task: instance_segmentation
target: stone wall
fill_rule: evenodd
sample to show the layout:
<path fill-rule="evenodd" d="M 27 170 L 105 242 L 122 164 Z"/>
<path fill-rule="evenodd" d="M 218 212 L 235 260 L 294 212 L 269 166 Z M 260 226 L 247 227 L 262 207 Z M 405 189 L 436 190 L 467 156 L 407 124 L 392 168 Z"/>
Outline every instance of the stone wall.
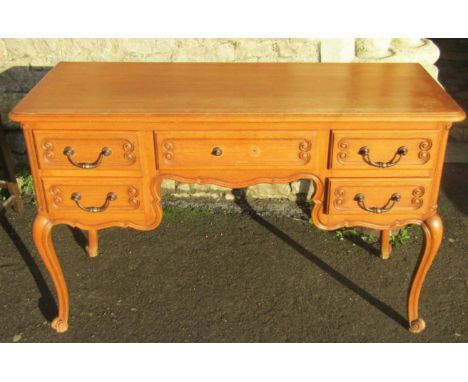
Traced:
<path fill-rule="evenodd" d="M 439 56 L 439 49 L 428 39 L 393 39 L 0 39 L 0 111 L 2 119 L 7 126 L 8 138 L 18 161 L 24 160 L 25 150 L 21 133 L 15 125 L 8 120 L 7 115 L 10 110 L 47 72 L 52 66 L 61 61 L 135 61 L 158 62 L 206 62 L 210 61 L 227 62 L 421 62 L 435 79 L 438 73 L 435 64 Z M 282 185 L 260 185 L 249 187 L 247 194 L 255 198 L 287 198 L 294 200 L 297 196 L 313 192 L 308 182 L 303 181 Z M 166 191 L 179 198 L 196 197 L 204 197 L 234 199 L 229 189 L 207 185 L 189 185 L 167 180 L 163 185 Z"/>

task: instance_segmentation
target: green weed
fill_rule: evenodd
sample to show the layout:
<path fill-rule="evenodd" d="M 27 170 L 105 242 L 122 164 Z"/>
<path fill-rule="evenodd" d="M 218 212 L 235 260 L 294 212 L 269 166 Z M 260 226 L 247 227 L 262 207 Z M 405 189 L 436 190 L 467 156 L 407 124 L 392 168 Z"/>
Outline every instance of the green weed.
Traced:
<path fill-rule="evenodd" d="M 392 234 L 390 240 L 392 246 L 399 246 L 407 244 L 413 238 L 411 237 L 417 238 L 414 233 L 414 227 L 413 225 L 409 225 L 399 230 L 400 231 L 396 234 Z"/>
<path fill-rule="evenodd" d="M 18 176 L 17 179 L 22 192 L 22 194 L 32 196 L 34 196 L 35 192 L 34 191 L 33 179 L 31 173 L 27 170 L 22 170 Z"/>
<path fill-rule="evenodd" d="M 31 173 L 26 169 L 22 169 L 17 176 L 17 180 L 21 190 L 22 195 L 25 196 L 32 197 L 33 202 L 35 205 L 33 179 Z M 10 195 L 6 189 L 0 189 L 0 200 L 4 200 Z"/>
<path fill-rule="evenodd" d="M 352 237 L 361 239 L 363 241 L 371 244 L 379 242 L 379 236 L 372 234 L 363 232 L 357 228 L 343 228 L 336 231 L 335 232 L 337 239 L 342 240 L 346 238 L 352 238 Z M 393 233 L 390 239 L 392 246 L 399 246 L 404 245 L 410 242 L 412 238 L 416 239 L 417 237 L 414 232 L 414 228 L 412 224 L 399 230 L 397 234 Z"/>
<path fill-rule="evenodd" d="M 163 209 L 163 213 L 164 219 L 168 220 L 172 220 L 176 218 L 177 217 L 181 218 L 186 217 L 195 217 L 205 215 L 209 212 L 203 209 L 193 207 L 189 208 L 180 207 L 176 206 L 165 206 Z"/>

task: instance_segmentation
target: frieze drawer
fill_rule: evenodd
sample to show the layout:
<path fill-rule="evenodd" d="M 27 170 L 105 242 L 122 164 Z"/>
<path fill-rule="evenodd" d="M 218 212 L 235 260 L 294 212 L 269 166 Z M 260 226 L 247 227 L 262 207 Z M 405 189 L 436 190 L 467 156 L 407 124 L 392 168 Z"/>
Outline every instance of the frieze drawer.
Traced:
<path fill-rule="evenodd" d="M 34 135 L 39 168 L 43 170 L 74 170 L 87 175 L 108 170 L 137 171 L 141 170 L 138 133 L 132 132 L 100 132 L 94 131 L 90 132 L 76 131 L 35 131 Z"/>
<path fill-rule="evenodd" d="M 402 169 L 432 169 L 437 158 L 439 143 L 439 131 L 433 130 L 410 131 L 386 130 L 375 130 L 369 131 L 359 130 L 355 131 L 337 130 L 332 132 L 332 151 L 330 161 L 331 169 L 381 169 L 386 172 Z"/>
<path fill-rule="evenodd" d="M 303 167 L 311 168 L 316 166 L 316 132 L 289 132 L 285 133 L 277 132 L 176 132 L 168 133 L 162 132 L 156 134 L 157 140 L 159 169 L 180 168 L 230 168 L 271 167 L 280 168 Z"/>

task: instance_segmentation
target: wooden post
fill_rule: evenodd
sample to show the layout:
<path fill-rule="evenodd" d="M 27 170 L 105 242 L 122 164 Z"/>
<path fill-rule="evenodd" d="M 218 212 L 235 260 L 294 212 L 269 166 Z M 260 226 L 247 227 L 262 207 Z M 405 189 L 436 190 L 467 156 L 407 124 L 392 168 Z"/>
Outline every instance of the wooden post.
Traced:
<path fill-rule="evenodd" d="M 14 168 L 10 150 L 6 140 L 6 137 L 3 131 L 2 124 L 0 118 L 0 164 L 5 174 L 6 180 L 0 180 L 0 188 L 4 188 L 8 190 L 9 196 L 5 202 L 0 205 L 0 210 L 12 206 L 16 210 L 14 211 L 21 212 L 23 209 L 23 201 L 22 203 L 20 188 L 17 182 L 16 178 L 14 174 Z"/>

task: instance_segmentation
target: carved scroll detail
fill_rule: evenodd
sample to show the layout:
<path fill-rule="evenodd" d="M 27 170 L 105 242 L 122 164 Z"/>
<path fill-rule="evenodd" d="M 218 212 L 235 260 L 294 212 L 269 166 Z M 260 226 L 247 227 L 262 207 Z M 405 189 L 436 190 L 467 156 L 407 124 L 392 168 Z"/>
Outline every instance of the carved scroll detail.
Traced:
<path fill-rule="evenodd" d="M 299 159 L 301 159 L 302 160 L 304 164 L 308 163 L 310 159 L 310 156 L 311 144 L 309 140 L 304 139 L 299 142 Z"/>
<path fill-rule="evenodd" d="M 339 151 L 338 150 L 337 156 L 338 162 L 343 163 L 347 160 L 349 152 L 349 142 L 343 139 L 339 141 L 337 146 Z"/>
<path fill-rule="evenodd" d="M 131 164 L 135 163 L 136 159 L 135 153 L 134 152 L 135 148 L 133 143 L 129 141 L 125 141 L 125 142 L 122 146 L 124 153 L 123 155 L 126 160 Z"/>
<path fill-rule="evenodd" d="M 335 199 L 333 203 L 335 209 L 340 209 L 343 204 L 345 201 L 345 195 L 346 193 L 344 188 L 340 187 L 339 187 L 334 190 Z"/>
<path fill-rule="evenodd" d="M 52 202 L 54 207 L 58 208 L 61 204 L 63 200 L 62 197 L 62 192 L 60 188 L 56 186 L 52 186 L 49 190 L 52 196 Z"/>
<path fill-rule="evenodd" d="M 138 190 L 134 187 L 130 187 L 127 192 L 128 194 L 129 199 L 128 200 L 129 204 L 135 209 L 136 209 L 140 206 L 140 202 L 139 197 L 138 199 L 139 194 Z"/>
<path fill-rule="evenodd" d="M 172 142 L 170 141 L 164 141 L 162 144 L 162 155 L 165 160 L 169 162 L 172 161 L 172 160 L 174 156 L 174 147 Z"/>
<path fill-rule="evenodd" d="M 42 148 L 44 151 L 43 155 L 46 162 L 53 160 L 55 157 L 54 146 L 52 142 L 48 141 L 44 141 L 42 144 Z"/>
<path fill-rule="evenodd" d="M 430 154 L 429 152 L 432 147 L 432 141 L 429 139 L 425 139 L 420 142 L 419 147 L 420 152 L 419 150 L 418 156 L 422 161 L 424 163 L 428 162 L 430 158 Z"/>
<path fill-rule="evenodd" d="M 421 186 L 419 186 L 412 190 L 412 194 L 413 198 L 411 200 L 411 204 L 415 206 L 415 209 L 418 209 L 422 207 L 423 203 L 423 197 L 425 193 L 425 188 Z"/>

